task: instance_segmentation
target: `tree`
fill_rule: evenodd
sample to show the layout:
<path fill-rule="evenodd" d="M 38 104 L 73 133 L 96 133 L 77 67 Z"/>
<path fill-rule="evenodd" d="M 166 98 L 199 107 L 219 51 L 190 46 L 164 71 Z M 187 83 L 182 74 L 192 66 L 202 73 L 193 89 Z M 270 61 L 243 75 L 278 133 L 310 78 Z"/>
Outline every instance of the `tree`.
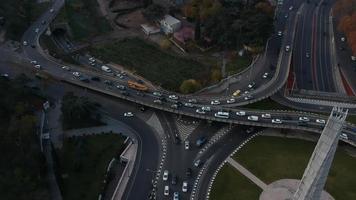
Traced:
<path fill-rule="evenodd" d="M 194 34 L 195 34 L 194 36 L 196 41 L 199 41 L 201 37 L 201 27 L 200 18 L 198 18 L 195 23 L 195 30 Z"/>
<path fill-rule="evenodd" d="M 201 84 L 197 81 L 193 79 L 187 79 L 189 80 L 184 80 L 181 85 L 180 87 L 180 91 L 184 94 L 186 94 L 198 91 L 202 87 Z"/>
<path fill-rule="evenodd" d="M 153 1 L 151 0 L 143 0 L 143 4 L 145 8 L 146 8 L 151 5 L 152 5 Z"/>
<path fill-rule="evenodd" d="M 164 7 L 158 4 L 150 4 L 146 9 L 142 11 L 143 16 L 149 21 L 153 22 L 163 18 L 166 13 Z"/>

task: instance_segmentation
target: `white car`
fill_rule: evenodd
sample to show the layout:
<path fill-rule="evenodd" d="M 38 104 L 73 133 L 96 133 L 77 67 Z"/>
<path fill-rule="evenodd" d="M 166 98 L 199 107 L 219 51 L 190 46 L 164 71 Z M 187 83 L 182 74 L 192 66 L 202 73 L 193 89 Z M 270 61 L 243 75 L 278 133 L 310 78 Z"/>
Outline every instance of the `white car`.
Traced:
<path fill-rule="evenodd" d="M 236 114 L 238 116 L 245 116 L 246 114 L 246 112 L 244 111 L 237 111 Z"/>
<path fill-rule="evenodd" d="M 76 77 L 80 77 L 82 75 L 78 72 L 73 72 L 72 74 Z"/>
<path fill-rule="evenodd" d="M 33 60 L 29 63 L 36 65 L 37 63 L 37 61 Z"/>
<path fill-rule="evenodd" d="M 153 101 L 154 103 L 158 104 L 162 104 L 162 101 L 158 99 L 157 99 Z"/>
<path fill-rule="evenodd" d="M 8 78 L 10 76 L 8 74 L 4 73 L 5 74 L 1 74 L 0 76 L 3 77 Z"/>
<path fill-rule="evenodd" d="M 249 84 L 248 87 L 250 89 L 251 89 L 255 86 L 255 82 L 253 82 Z"/>
<path fill-rule="evenodd" d="M 185 150 L 189 150 L 190 142 L 187 140 L 185 140 L 184 144 Z"/>
<path fill-rule="evenodd" d="M 203 110 L 201 109 L 200 109 L 196 109 L 196 113 L 203 114 L 207 113 Z"/>
<path fill-rule="evenodd" d="M 346 38 L 345 40 L 345 37 L 341 37 L 341 41 L 344 42 L 345 42 Z"/>
<path fill-rule="evenodd" d="M 27 41 L 23 41 L 23 46 L 27 46 L 28 45 Z"/>
<path fill-rule="evenodd" d="M 208 106 L 205 106 L 201 108 L 203 111 L 210 112 L 211 110 L 212 109 Z"/>
<path fill-rule="evenodd" d="M 321 119 L 316 119 L 316 123 L 323 124 L 327 123 L 326 122 L 325 120 Z"/>
<path fill-rule="evenodd" d="M 288 45 L 285 46 L 285 51 L 288 52 L 289 52 L 290 48 L 290 46 Z"/>
<path fill-rule="evenodd" d="M 153 92 L 153 95 L 156 96 L 161 97 L 163 95 L 159 92 Z"/>
<path fill-rule="evenodd" d="M 95 62 L 96 61 L 94 57 L 90 57 L 89 60 L 91 62 Z"/>
<path fill-rule="evenodd" d="M 174 95 L 169 95 L 168 97 L 173 100 L 178 100 L 178 96 Z"/>
<path fill-rule="evenodd" d="M 133 117 L 134 116 L 132 112 L 125 112 L 124 115 L 126 117 Z"/>
<path fill-rule="evenodd" d="M 117 85 L 116 87 L 121 90 L 125 90 L 127 88 L 123 85 Z"/>
<path fill-rule="evenodd" d="M 66 66 L 62 66 L 62 69 L 68 71 L 70 71 L 70 67 Z"/>
<path fill-rule="evenodd" d="M 278 124 L 282 124 L 282 121 L 279 119 L 272 119 L 272 123 Z"/>
<path fill-rule="evenodd" d="M 233 98 L 229 99 L 227 101 L 228 104 L 235 103 L 237 101 Z"/>
<path fill-rule="evenodd" d="M 166 185 L 164 188 L 164 194 L 165 196 L 169 196 L 169 186 Z"/>
<path fill-rule="evenodd" d="M 50 12 L 53 13 L 54 11 L 53 7 L 52 9 L 51 7 Z"/>
<path fill-rule="evenodd" d="M 188 102 L 191 103 L 197 103 L 197 99 L 189 99 Z"/>
<path fill-rule="evenodd" d="M 348 140 L 348 138 L 347 134 L 343 133 L 341 133 L 340 138 L 346 140 Z"/>
<path fill-rule="evenodd" d="M 219 105 L 220 103 L 220 101 L 218 100 L 212 100 L 211 103 L 211 105 Z"/>
<path fill-rule="evenodd" d="M 187 181 L 183 181 L 182 188 L 182 192 L 187 192 L 188 190 L 188 185 Z"/>
<path fill-rule="evenodd" d="M 270 73 L 265 72 L 262 77 L 264 79 L 268 78 L 269 74 Z"/>
<path fill-rule="evenodd" d="M 244 100 L 246 100 L 246 101 L 251 99 L 254 98 L 250 95 L 246 96 L 245 95 Z"/>
<path fill-rule="evenodd" d="M 189 103 L 184 103 L 184 106 L 189 107 L 193 107 L 193 104 Z"/>
<path fill-rule="evenodd" d="M 248 95 L 250 92 L 246 90 L 244 93 L 244 95 Z"/>
<path fill-rule="evenodd" d="M 262 113 L 261 117 L 264 118 L 268 119 L 271 118 L 271 114 L 267 113 L 263 114 Z"/>
<path fill-rule="evenodd" d="M 36 28 L 35 31 L 35 33 L 38 33 L 39 32 L 39 28 Z"/>
<path fill-rule="evenodd" d="M 291 6 L 289 8 L 290 11 L 294 9 L 293 8 L 295 7 Z"/>
<path fill-rule="evenodd" d="M 163 174 L 163 181 L 167 181 L 168 179 L 169 174 L 168 170 L 165 170 Z"/>
<path fill-rule="evenodd" d="M 280 36 L 282 36 L 282 31 L 278 31 L 277 35 Z"/>
<path fill-rule="evenodd" d="M 258 121 L 259 120 L 258 116 L 255 116 L 251 115 L 253 116 L 248 116 L 248 120 L 251 121 Z"/>
<path fill-rule="evenodd" d="M 305 117 L 299 117 L 299 121 L 309 122 L 309 118 Z"/>
<path fill-rule="evenodd" d="M 41 65 L 38 64 L 34 66 L 36 69 L 41 69 Z"/>

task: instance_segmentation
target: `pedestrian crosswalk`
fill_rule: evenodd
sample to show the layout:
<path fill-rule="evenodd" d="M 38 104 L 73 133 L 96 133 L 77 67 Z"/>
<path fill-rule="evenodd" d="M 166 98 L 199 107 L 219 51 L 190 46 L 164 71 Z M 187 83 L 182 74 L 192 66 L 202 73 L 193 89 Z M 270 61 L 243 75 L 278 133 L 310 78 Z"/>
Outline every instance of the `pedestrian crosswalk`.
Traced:
<path fill-rule="evenodd" d="M 185 121 L 181 119 L 177 119 L 176 121 L 176 125 L 180 136 L 183 141 L 187 139 L 190 134 L 198 127 L 199 123 L 198 121 Z"/>

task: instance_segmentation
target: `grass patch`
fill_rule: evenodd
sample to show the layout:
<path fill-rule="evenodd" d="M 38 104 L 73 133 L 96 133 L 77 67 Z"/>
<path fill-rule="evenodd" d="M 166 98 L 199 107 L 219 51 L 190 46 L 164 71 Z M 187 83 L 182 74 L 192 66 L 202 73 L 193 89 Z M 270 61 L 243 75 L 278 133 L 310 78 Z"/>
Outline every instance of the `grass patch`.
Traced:
<path fill-rule="evenodd" d="M 241 56 L 243 57 L 238 56 L 237 57 L 231 60 L 226 66 L 226 71 L 228 76 L 238 73 L 242 71 L 248 67 L 251 63 L 252 61 L 251 57 L 247 56 Z"/>
<path fill-rule="evenodd" d="M 164 88 L 169 90 L 178 91 L 179 88 L 182 82 L 187 79 L 196 79 L 202 86 L 206 85 L 210 78 L 210 67 L 207 67 L 195 61 L 176 56 L 163 51 L 159 48 L 144 41 L 138 38 L 132 38 L 130 39 L 126 39 L 108 44 L 94 47 L 90 50 L 91 54 L 106 61 L 111 61 L 122 65 L 153 82 L 160 85 Z"/>
<path fill-rule="evenodd" d="M 269 98 L 265 98 L 267 99 L 264 99 L 255 103 L 249 104 L 242 107 L 253 109 L 273 110 L 295 110 L 295 109 L 282 105 L 276 102 Z"/>
<path fill-rule="evenodd" d="M 5 25 L 6 33 L 5 38 L 15 40 L 19 41 L 27 28 L 48 8 L 49 4 L 48 2 L 39 3 L 33 0 L 2 0 L 0 6 L 0 17 L 5 17 Z"/>
<path fill-rule="evenodd" d="M 91 37 L 106 33 L 112 31 L 111 27 L 107 20 L 102 16 L 99 10 L 99 6 L 96 0 L 66 0 L 66 3 L 64 7 L 60 12 L 56 19 L 55 23 L 61 23 L 65 22 L 69 25 L 74 40 L 83 40 L 88 39 Z"/>
<path fill-rule="evenodd" d="M 87 200 L 94 200 L 98 199 L 98 195 L 102 192 L 104 187 L 103 180 L 104 180 L 107 167 L 112 158 L 120 155 L 124 148 L 124 138 L 118 135 L 111 134 L 109 135 L 99 135 L 74 138 L 65 140 L 62 149 L 58 152 L 59 164 L 59 170 L 63 178 L 61 180 L 60 185 L 63 195 L 63 199 L 70 200 L 86 199 Z"/>
<path fill-rule="evenodd" d="M 356 115 L 350 115 L 350 113 L 347 117 L 347 121 L 351 123 L 356 124 Z"/>
<path fill-rule="evenodd" d="M 210 200 L 241 200 L 239 199 L 248 200 L 257 200 L 262 190 L 239 172 L 232 167 L 228 164 L 225 164 L 223 168 L 219 172 L 215 180 L 210 196 Z"/>
<path fill-rule="evenodd" d="M 237 154 L 235 154 L 234 159 L 251 171 L 254 174 L 267 184 L 277 180 L 285 178 L 300 179 L 302 176 L 311 155 L 315 147 L 316 143 L 302 140 L 271 137 L 257 137 Z M 356 199 L 356 192 L 354 189 L 354 185 L 356 185 L 356 173 L 354 173 L 354 166 L 356 166 L 356 159 L 348 155 L 343 148 L 338 148 L 328 178 L 326 185 L 326 189 L 335 199 L 342 200 Z"/>

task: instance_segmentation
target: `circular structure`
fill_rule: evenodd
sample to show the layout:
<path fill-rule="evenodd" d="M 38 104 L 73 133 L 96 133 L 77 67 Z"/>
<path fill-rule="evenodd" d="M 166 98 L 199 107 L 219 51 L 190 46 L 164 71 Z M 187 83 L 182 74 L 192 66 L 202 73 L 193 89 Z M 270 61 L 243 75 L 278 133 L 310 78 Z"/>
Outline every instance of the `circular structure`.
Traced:
<path fill-rule="evenodd" d="M 269 184 L 267 187 L 261 194 L 259 200 L 292 200 L 293 195 L 297 189 L 299 184 L 300 180 L 292 179 L 282 179 Z M 325 191 L 323 191 L 320 200 L 335 200 L 330 194 Z"/>

